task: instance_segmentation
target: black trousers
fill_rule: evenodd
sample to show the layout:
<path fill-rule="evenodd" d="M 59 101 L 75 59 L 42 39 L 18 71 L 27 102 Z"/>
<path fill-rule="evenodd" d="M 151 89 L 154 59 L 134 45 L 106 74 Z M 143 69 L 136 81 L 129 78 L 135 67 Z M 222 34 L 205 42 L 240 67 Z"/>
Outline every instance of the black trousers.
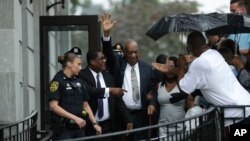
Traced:
<path fill-rule="evenodd" d="M 146 114 L 144 114 L 143 110 L 131 110 L 130 113 L 132 119 L 133 125 L 134 130 L 135 128 L 139 128 L 145 126 L 146 126 L 145 118 L 146 119 L 148 118 Z M 126 140 L 129 141 L 137 141 L 142 140 L 147 138 L 147 131 L 141 131 L 143 132 L 138 132 L 130 134 L 127 138 Z"/>
<path fill-rule="evenodd" d="M 99 123 L 99 124 L 102 128 L 102 134 L 111 133 L 112 131 L 112 123 L 110 119 L 100 122 Z M 112 141 L 112 137 L 105 137 L 107 138 L 99 139 L 97 140 L 99 141 Z"/>
<path fill-rule="evenodd" d="M 62 124 L 60 125 L 56 127 L 55 127 L 53 131 L 54 131 L 53 136 L 53 140 L 60 140 L 71 139 L 85 137 L 85 132 L 84 128 L 82 129 L 78 128 L 80 127 L 76 128 L 78 126 L 76 125 L 72 125 L 73 126 L 77 126 L 73 128 L 69 126 L 71 126 L 71 125 L 67 126 L 65 125 L 67 124 Z"/>

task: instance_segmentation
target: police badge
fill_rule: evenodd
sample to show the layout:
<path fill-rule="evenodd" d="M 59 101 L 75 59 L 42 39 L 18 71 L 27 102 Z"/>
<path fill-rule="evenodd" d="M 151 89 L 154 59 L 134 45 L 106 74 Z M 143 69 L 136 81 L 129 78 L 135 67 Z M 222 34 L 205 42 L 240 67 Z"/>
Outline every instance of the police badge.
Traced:
<path fill-rule="evenodd" d="M 59 86 L 59 82 L 57 81 L 52 81 L 50 84 L 49 89 L 51 93 L 52 91 L 52 93 L 56 91 L 57 91 L 57 90 Z"/>

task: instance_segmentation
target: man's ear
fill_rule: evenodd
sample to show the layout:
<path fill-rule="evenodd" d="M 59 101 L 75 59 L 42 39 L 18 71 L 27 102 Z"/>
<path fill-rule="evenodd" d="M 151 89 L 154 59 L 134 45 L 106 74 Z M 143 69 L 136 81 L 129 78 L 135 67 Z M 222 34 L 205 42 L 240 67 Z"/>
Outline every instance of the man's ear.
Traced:
<path fill-rule="evenodd" d="M 96 62 L 94 60 L 90 60 L 90 65 L 92 65 Z"/>

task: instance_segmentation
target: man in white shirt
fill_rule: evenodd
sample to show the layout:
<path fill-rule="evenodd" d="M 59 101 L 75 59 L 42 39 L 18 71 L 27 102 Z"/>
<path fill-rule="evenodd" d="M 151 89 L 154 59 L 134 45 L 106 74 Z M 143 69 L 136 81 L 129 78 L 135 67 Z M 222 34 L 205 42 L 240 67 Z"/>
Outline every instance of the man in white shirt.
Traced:
<path fill-rule="evenodd" d="M 180 88 L 184 93 L 191 94 L 194 90 L 199 89 L 203 95 L 206 100 L 210 103 L 216 106 L 233 105 L 250 105 L 250 96 L 248 92 L 243 88 L 234 75 L 229 66 L 218 52 L 209 48 L 206 44 L 205 38 L 203 37 L 202 33 L 198 32 L 193 32 L 189 34 L 187 41 L 188 48 L 193 54 L 197 58 L 192 62 L 187 71 L 187 64 L 184 55 L 180 55 L 179 62 L 178 79 Z M 225 117 L 243 117 L 243 110 L 235 109 L 229 109 L 225 111 Z M 158 69 L 165 72 L 171 70 L 167 70 L 167 67 L 161 67 L 161 65 L 153 65 Z M 225 126 L 229 126 L 234 122 L 226 120 L 225 122 Z M 246 107 L 246 117 L 250 116 L 250 109 Z M 249 121 L 249 118 L 244 119 Z"/>
<path fill-rule="evenodd" d="M 115 21 L 111 21 L 110 15 L 104 14 L 101 18 L 102 25 L 103 27 L 103 31 L 104 35 L 102 39 L 103 47 L 103 52 L 107 58 L 107 64 L 110 73 L 114 76 L 115 80 L 117 86 L 127 90 L 124 94 L 123 99 L 126 105 L 130 112 L 129 112 L 132 118 L 133 126 L 135 128 L 139 128 L 145 126 L 147 126 L 148 122 L 146 122 L 148 115 L 153 115 L 155 108 L 156 103 L 155 100 L 155 96 L 152 100 L 147 100 L 147 95 L 154 87 L 154 76 L 153 71 L 151 66 L 144 62 L 139 59 L 139 47 L 136 41 L 132 39 L 128 39 L 124 44 L 123 52 L 124 56 L 122 57 L 113 53 L 112 48 L 110 33 L 111 29 L 114 27 Z M 146 136 L 143 132 L 139 132 L 129 137 L 130 141 L 134 140 L 135 141 L 141 140 L 146 138 Z"/>
<path fill-rule="evenodd" d="M 179 86 L 184 92 L 188 94 L 192 93 L 196 89 L 200 89 L 203 95 L 208 102 L 216 106 L 229 105 L 250 105 L 250 96 L 248 92 L 242 87 L 236 78 L 228 65 L 223 58 L 217 51 L 210 49 L 206 44 L 205 39 L 200 32 L 191 32 L 188 37 L 187 42 L 189 50 L 193 53 L 193 55 L 197 57 L 191 64 L 186 71 L 186 63 L 185 59 L 183 55 L 180 56 L 180 66 L 178 74 Z M 229 109 L 225 111 L 225 117 L 239 117 L 243 115 L 242 110 L 234 109 Z M 246 116 L 250 116 L 250 109 L 246 107 Z M 229 121 L 225 121 L 225 127 L 233 123 Z"/>

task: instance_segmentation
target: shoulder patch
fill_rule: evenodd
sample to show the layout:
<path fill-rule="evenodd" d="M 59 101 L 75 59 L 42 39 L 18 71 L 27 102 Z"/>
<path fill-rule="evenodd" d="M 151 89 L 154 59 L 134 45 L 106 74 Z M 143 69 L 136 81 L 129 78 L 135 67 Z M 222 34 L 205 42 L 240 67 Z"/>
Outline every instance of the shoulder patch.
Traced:
<path fill-rule="evenodd" d="M 50 92 L 54 92 L 57 91 L 57 90 L 59 86 L 59 82 L 57 81 L 52 81 L 50 84 L 49 88 Z"/>

